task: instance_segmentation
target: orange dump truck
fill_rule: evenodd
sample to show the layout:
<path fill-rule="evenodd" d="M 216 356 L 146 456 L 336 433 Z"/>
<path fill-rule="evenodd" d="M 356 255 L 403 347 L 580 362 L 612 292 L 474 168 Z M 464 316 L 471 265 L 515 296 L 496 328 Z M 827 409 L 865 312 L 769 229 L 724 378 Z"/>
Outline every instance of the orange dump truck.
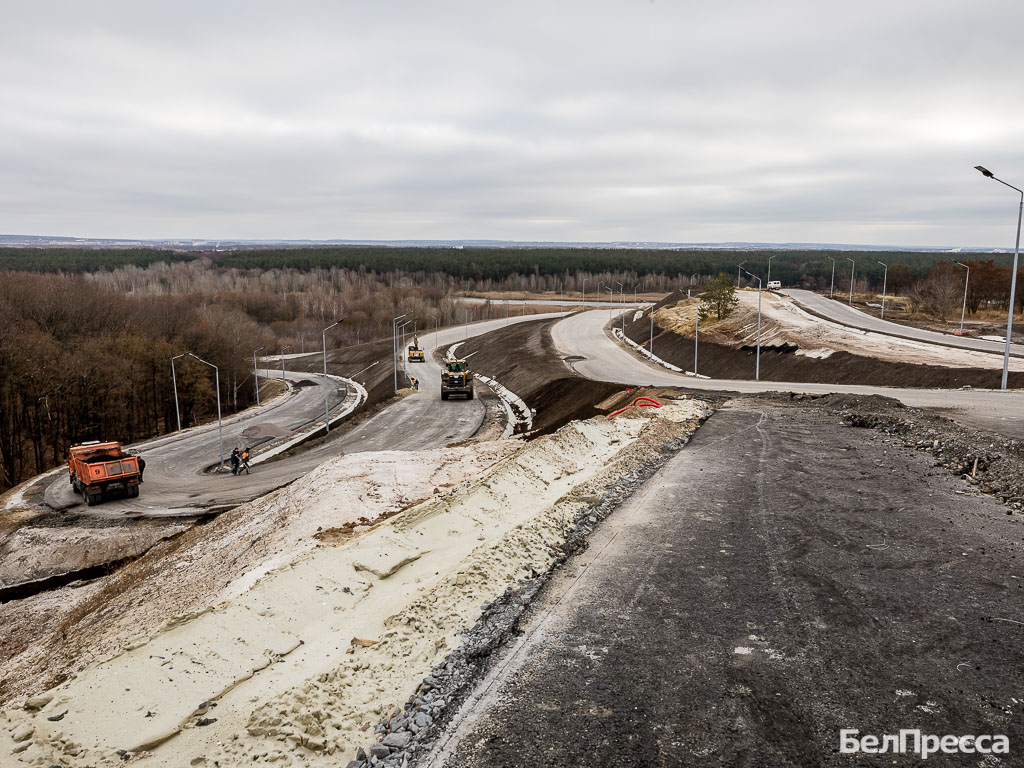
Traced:
<path fill-rule="evenodd" d="M 91 506 L 100 502 L 105 493 L 118 492 L 133 498 L 138 496 L 141 477 L 138 457 L 127 454 L 120 443 L 94 441 L 73 446 L 70 450 L 68 462 L 70 482 L 76 493 L 80 493 L 87 505 Z"/>

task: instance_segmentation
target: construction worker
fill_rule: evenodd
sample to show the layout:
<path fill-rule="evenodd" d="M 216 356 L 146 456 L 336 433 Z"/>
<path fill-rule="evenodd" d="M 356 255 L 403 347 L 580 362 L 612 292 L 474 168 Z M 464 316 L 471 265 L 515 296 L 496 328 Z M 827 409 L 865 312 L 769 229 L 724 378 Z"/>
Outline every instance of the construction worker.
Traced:
<path fill-rule="evenodd" d="M 249 466 L 250 454 L 248 448 L 243 448 L 240 458 L 241 460 L 241 466 L 239 471 L 244 470 L 246 474 L 250 474 L 250 464 Z"/>
<path fill-rule="evenodd" d="M 418 379 L 412 376 L 411 380 L 413 388 L 413 389 L 418 391 Z"/>
<path fill-rule="evenodd" d="M 237 475 L 239 470 L 240 462 L 240 454 L 237 447 L 233 449 L 231 455 L 230 454 L 231 471 L 233 475 Z"/>

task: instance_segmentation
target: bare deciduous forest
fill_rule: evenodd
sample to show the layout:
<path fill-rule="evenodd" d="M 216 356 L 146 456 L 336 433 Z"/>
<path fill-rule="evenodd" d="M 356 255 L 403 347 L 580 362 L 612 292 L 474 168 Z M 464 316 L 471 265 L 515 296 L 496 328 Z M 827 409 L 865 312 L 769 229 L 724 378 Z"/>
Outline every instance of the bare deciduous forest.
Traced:
<path fill-rule="evenodd" d="M 514 291 L 578 297 L 584 288 L 592 299 L 600 282 L 646 293 L 700 286 L 723 269 L 730 274 L 741 259 L 755 272 L 767 252 L 588 249 L 465 249 L 327 248 L 178 255 L 148 249 L 89 251 L 2 249 L 0 255 L 0 340 L 0 491 L 62 462 L 70 444 L 91 439 L 135 441 L 174 430 L 176 421 L 169 359 L 188 350 L 220 367 L 222 405 L 226 413 L 247 407 L 254 398 L 252 352 L 262 346 L 269 355 L 289 345 L 292 352 L 320 350 L 322 329 L 344 316 L 345 322 L 329 334 L 329 349 L 389 337 L 393 316 L 409 312 L 420 329 L 503 315 L 506 308 L 492 303 L 468 304 L 455 300 L 460 292 Z M 947 254 L 890 254 L 888 292 L 907 296 L 918 311 L 942 320 L 961 306 L 963 277 Z M 216 414 L 216 394 L 210 369 L 184 358 L 176 367 L 183 427 L 207 419 Z M 1010 269 L 993 259 L 972 259 L 968 312 L 1007 307 Z M 787 285 L 828 290 L 830 265 L 826 252 L 776 252 L 771 272 Z M 855 291 L 881 289 L 881 267 L 871 267 L 866 256 Z M 1024 289 L 1018 293 L 1019 306 L 1024 306 Z M 848 279 L 840 272 L 836 289 Z"/>

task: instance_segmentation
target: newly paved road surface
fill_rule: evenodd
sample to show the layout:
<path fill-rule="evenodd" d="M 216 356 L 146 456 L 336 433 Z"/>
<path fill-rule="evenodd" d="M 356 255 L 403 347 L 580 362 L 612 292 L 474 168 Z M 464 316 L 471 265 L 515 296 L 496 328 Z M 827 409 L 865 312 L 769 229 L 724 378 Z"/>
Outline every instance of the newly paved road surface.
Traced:
<path fill-rule="evenodd" d="M 290 457 L 255 466 L 250 475 L 210 474 L 203 469 L 218 460 L 218 432 L 215 424 L 150 441 L 138 448 L 146 462 L 145 479 L 137 499 L 110 499 L 89 509 L 72 491 L 64 471 L 46 485 L 45 500 L 56 509 L 75 507 L 79 513 L 100 517 L 131 515 L 147 516 L 192 515 L 215 506 L 234 505 L 262 495 L 309 472 L 325 460 L 345 453 L 385 450 L 420 450 L 437 447 L 473 436 L 484 420 L 485 409 L 479 400 L 440 400 L 440 367 L 430 360 L 436 337 L 432 331 L 420 337 L 428 362 L 409 366 L 410 373 L 420 379 L 420 391 L 388 407 L 355 428 Z M 225 454 L 236 444 L 247 443 L 240 433 L 247 427 L 268 422 L 290 430 L 323 416 L 324 399 L 321 375 L 288 371 L 288 379 L 315 382 L 314 386 L 301 387 L 266 406 L 247 410 L 224 422 Z M 556 313 L 480 322 L 438 331 L 435 344 L 442 349 L 469 336 L 485 333 L 506 324 L 560 316 Z M 337 382 L 329 383 L 332 408 L 340 395 Z"/>
<path fill-rule="evenodd" d="M 999 432 L 1017 438 L 1024 438 L 1024 391 L 973 390 L 968 391 L 889 388 L 863 386 L 804 383 L 758 382 L 751 380 L 708 380 L 678 374 L 646 361 L 609 338 L 603 329 L 609 318 L 605 311 L 592 310 L 567 317 L 553 326 L 552 337 L 555 345 L 565 356 L 572 369 L 588 378 L 639 385 L 682 386 L 698 390 L 752 393 L 769 391 L 813 393 L 841 392 L 866 395 L 879 394 L 898 399 L 911 406 L 937 409 L 965 423 Z M 751 355 L 751 369 L 755 361 Z"/>
<path fill-rule="evenodd" d="M 806 308 L 817 314 L 841 324 L 870 331 L 959 348 L 992 352 L 1003 356 L 1005 349 L 1005 343 L 980 339 L 955 336 L 879 319 L 839 301 L 830 299 L 814 292 L 800 289 L 787 289 L 779 292 L 791 297 Z M 1024 356 L 1024 345 L 1011 343 L 1011 355 Z"/>
<path fill-rule="evenodd" d="M 699 766 L 765 766 L 1021 765 L 1024 742 L 1021 689 L 1024 684 L 1020 523 L 990 498 L 961 495 L 965 484 L 933 466 L 930 456 L 895 447 L 874 430 L 843 428 L 833 414 L 801 404 L 777 404 L 739 399 L 712 416 L 693 440 L 627 503 L 597 527 L 585 552 L 569 561 L 542 593 L 520 640 L 498 662 L 479 703 L 463 709 L 432 768 Z M 907 755 L 838 755 L 840 729 L 856 729 L 862 734 L 895 734 L 905 727 L 929 734 L 1006 734 L 1014 751 L 1001 762 L 981 762 L 981 755 L 934 756 L 923 764 Z"/>

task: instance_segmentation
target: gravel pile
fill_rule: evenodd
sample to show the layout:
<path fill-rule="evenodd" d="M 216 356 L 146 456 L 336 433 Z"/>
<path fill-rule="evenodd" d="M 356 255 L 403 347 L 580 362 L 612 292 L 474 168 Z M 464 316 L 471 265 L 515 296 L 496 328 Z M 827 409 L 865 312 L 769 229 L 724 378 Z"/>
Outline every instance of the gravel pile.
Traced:
<path fill-rule="evenodd" d="M 1024 508 L 1024 442 L 981 430 L 962 426 L 947 418 L 905 406 L 897 400 L 877 396 L 861 397 L 848 395 L 804 396 L 791 398 L 814 400 L 822 407 L 838 414 L 847 426 L 874 429 L 892 437 L 906 448 L 933 454 L 936 467 L 943 467 L 984 493 L 992 495 L 1007 505 L 1007 514 L 1021 513 Z"/>

